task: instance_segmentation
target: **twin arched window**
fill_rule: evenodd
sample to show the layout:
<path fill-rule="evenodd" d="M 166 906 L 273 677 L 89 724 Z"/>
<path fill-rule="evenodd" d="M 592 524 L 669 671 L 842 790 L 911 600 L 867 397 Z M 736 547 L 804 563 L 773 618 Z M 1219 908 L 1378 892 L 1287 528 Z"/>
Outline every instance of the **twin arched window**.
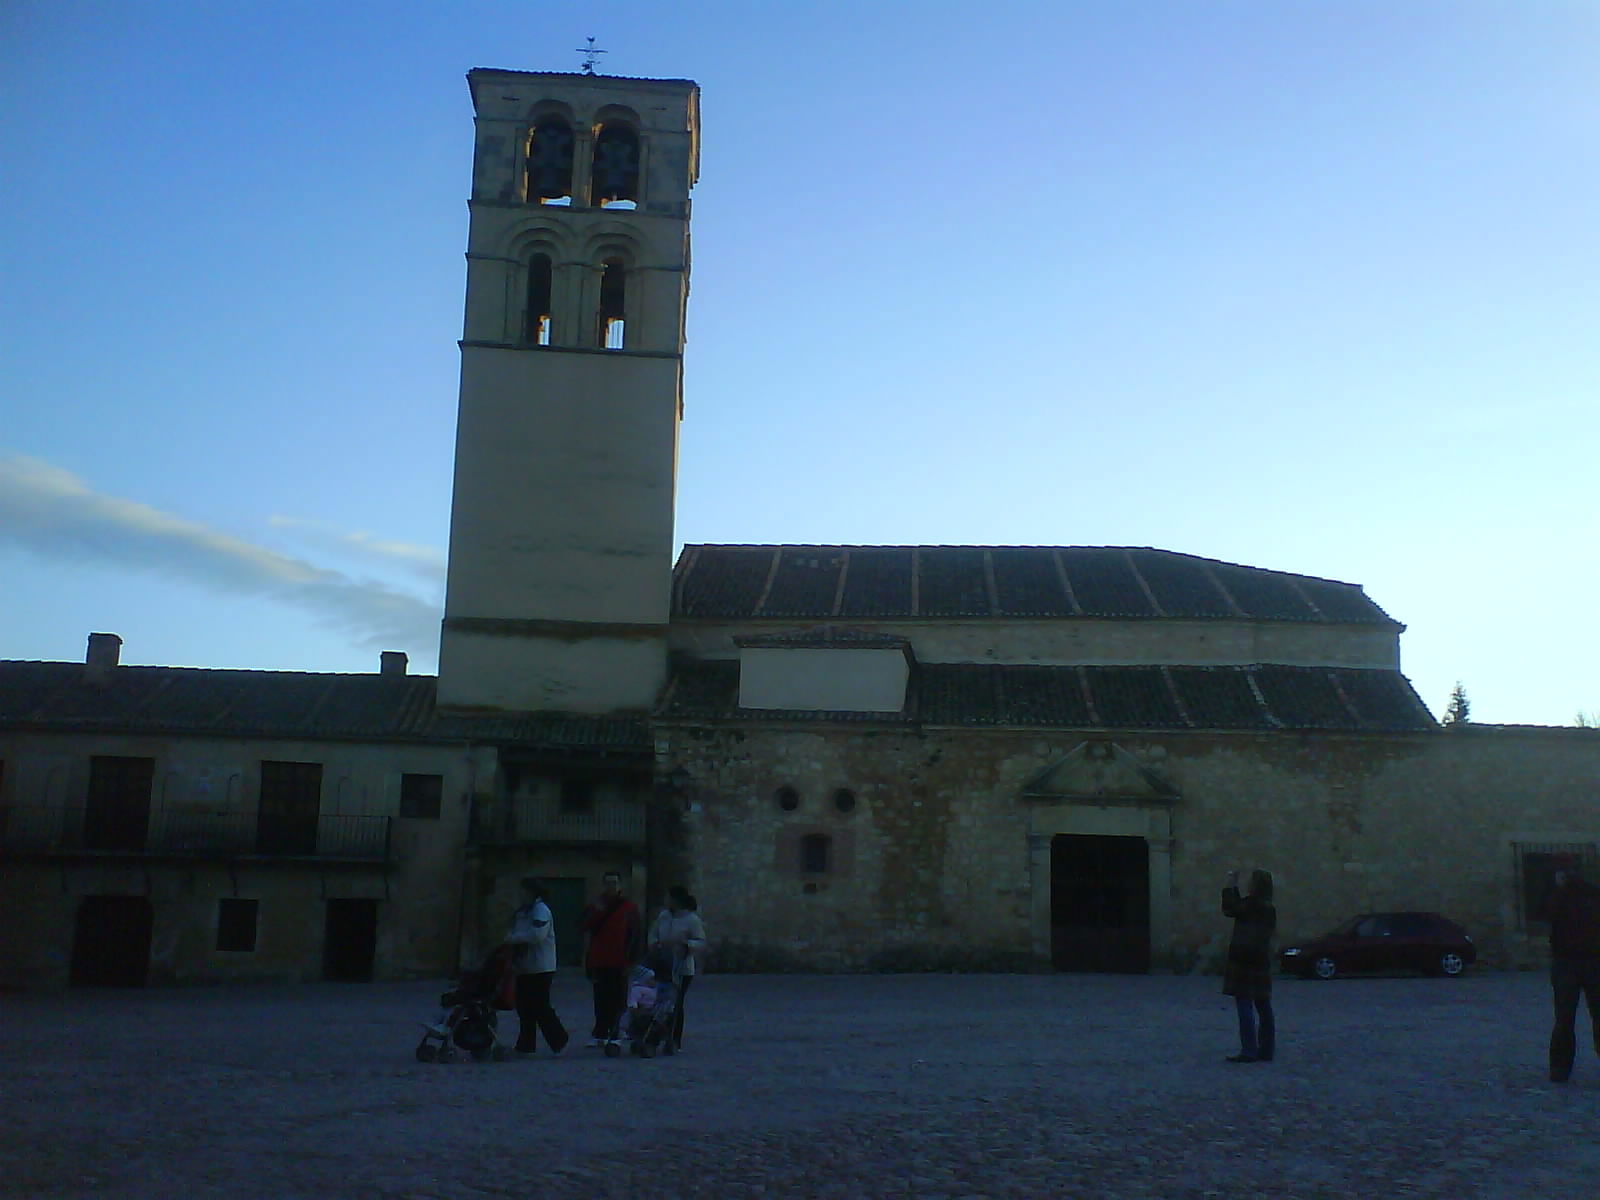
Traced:
<path fill-rule="evenodd" d="M 571 204 L 574 200 L 575 132 L 564 117 L 553 115 L 540 118 L 529 133 L 525 157 L 525 195 L 528 203 Z M 640 195 L 640 141 L 637 131 L 629 124 L 611 122 L 600 125 L 594 140 L 588 191 L 588 204 L 598 207 L 636 207 Z"/>
<path fill-rule="evenodd" d="M 551 255 L 543 249 L 537 249 L 527 256 L 522 341 L 524 345 L 549 346 L 553 344 L 554 328 L 554 265 Z M 621 256 L 611 255 L 604 259 L 601 269 L 594 344 L 600 349 L 622 350 L 626 343 L 625 326 L 627 299 L 627 264 Z"/>

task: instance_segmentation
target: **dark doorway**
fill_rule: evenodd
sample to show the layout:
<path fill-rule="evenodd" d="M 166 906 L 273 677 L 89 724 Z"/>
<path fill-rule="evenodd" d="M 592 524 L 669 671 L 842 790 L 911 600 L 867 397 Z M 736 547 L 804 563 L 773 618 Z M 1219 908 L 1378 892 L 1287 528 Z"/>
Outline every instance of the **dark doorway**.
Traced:
<path fill-rule="evenodd" d="M 1052 962 L 1057 970 L 1112 973 L 1148 973 L 1150 963 L 1148 846 L 1144 837 L 1060 835 L 1051 840 L 1051 866 Z"/>
<path fill-rule="evenodd" d="M 326 909 L 323 978 L 330 981 L 367 982 L 373 978 L 377 931 L 377 901 L 373 899 L 328 899 Z"/>
<path fill-rule="evenodd" d="M 587 883 L 582 878 L 546 878 L 547 900 L 556 936 L 558 963 L 562 966 L 577 966 L 582 964 L 582 937 L 577 929 L 587 900 Z"/>
<path fill-rule="evenodd" d="M 69 979 L 72 986 L 143 987 L 146 981 L 153 931 L 153 905 L 145 896 L 99 895 L 83 897 L 77 912 Z"/>

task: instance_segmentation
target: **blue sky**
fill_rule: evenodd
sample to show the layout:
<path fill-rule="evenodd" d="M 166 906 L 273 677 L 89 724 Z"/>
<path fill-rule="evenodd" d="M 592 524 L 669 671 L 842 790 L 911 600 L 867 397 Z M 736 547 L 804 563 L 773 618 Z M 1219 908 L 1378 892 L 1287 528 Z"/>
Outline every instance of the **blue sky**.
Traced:
<path fill-rule="evenodd" d="M 126 663 L 374 671 L 379 648 L 406 649 L 416 670 L 433 671 L 448 525 L 471 133 L 467 69 L 575 70 L 585 36 L 608 48 L 603 72 L 698 79 L 704 98 L 678 518 L 679 541 L 1144 545 L 1356 582 L 1403 623 L 1403 668 L 1437 713 L 1460 678 L 1479 721 L 1562 724 L 1600 708 L 1597 450 L 1600 281 L 1600 5 L 1421 2 L 915 3 L 108 3 L 14 0 L 0 8 L 0 147 L 6 167 L 0 275 L 0 658 L 78 659 L 91 629 L 121 633 Z"/>

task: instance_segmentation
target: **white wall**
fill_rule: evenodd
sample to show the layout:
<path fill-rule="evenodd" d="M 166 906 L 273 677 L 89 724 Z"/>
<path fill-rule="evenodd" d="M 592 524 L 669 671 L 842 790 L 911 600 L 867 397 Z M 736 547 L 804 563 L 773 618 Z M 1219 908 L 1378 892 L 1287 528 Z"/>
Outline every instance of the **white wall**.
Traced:
<path fill-rule="evenodd" d="M 874 712 L 898 712 L 903 709 L 909 670 L 904 652 L 900 649 L 830 648 L 744 648 L 740 651 L 740 707 L 750 709 Z"/>

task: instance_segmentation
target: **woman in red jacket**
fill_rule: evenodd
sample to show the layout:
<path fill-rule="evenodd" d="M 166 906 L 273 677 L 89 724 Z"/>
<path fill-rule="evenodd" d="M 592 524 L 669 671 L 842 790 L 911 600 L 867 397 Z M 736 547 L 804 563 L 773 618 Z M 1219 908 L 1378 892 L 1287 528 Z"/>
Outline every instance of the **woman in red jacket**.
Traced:
<path fill-rule="evenodd" d="M 608 1053 L 620 1053 L 620 1020 L 626 1006 L 627 981 L 630 968 L 641 960 L 643 951 L 642 923 L 638 908 L 622 894 L 620 873 L 608 871 L 603 877 L 602 895 L 585 908 L 579 927 L 585 938 L 585 967 L 593 988 L 594 1022 L 589 1046 L 604 1046 Z"/>

